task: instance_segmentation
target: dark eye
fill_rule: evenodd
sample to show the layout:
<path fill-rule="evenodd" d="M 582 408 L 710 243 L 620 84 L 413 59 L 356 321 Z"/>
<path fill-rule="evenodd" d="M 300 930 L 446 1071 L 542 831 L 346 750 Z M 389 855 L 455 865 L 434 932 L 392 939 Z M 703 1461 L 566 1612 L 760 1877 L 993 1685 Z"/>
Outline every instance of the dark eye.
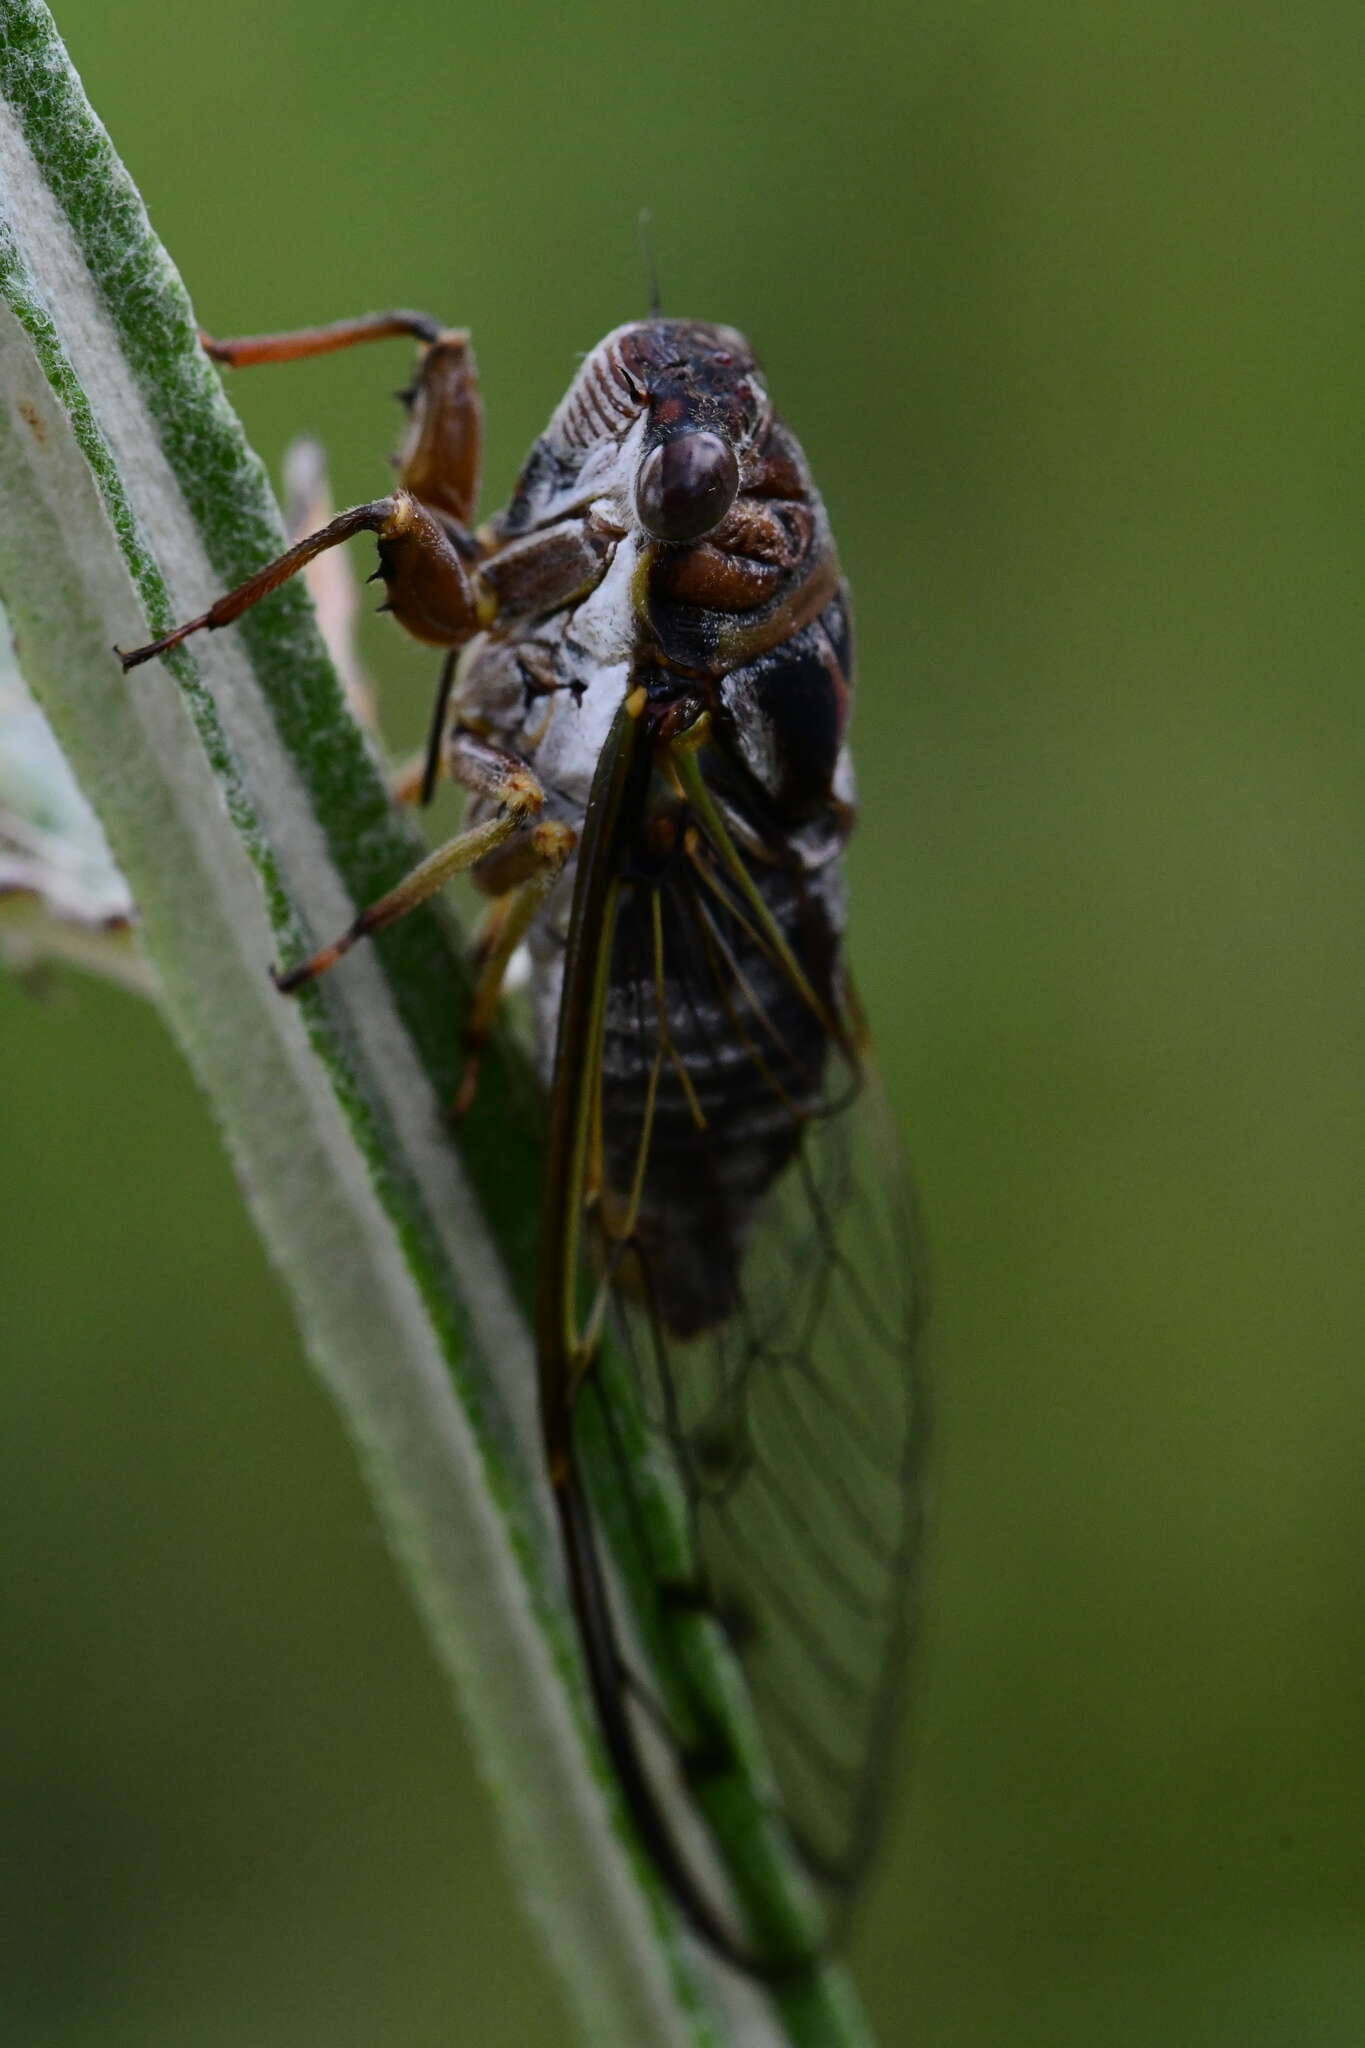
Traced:
<path fill-rule="evenodd" d="M 738 493 L 739 475 L 736 457 L 728 443 L 712 433 L 696 432 L 664 441 L 652 451 L 641 468 L 636 489 L 636 505 L 642 524 L 656 539 L 678 543 L 696 540 L 714 528 L 726 514 Z"/>

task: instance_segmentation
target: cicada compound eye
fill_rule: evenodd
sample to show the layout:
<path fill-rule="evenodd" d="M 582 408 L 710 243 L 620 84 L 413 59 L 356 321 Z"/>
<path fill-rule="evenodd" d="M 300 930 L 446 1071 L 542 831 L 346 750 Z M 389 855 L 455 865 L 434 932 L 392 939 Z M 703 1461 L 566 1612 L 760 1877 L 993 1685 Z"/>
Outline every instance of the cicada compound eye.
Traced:
<path fill-rule="evenodd" d="M 739 470 L 734 451 L 724 439 L 713 433 L 699 431 L 679 435 L 656 446 L 641 467 L 636 486 L 636 505 L 640 520 L 650 534 L 663 542 L 682 543 L 698 540 L 722 521 L 739 491 Z"/>

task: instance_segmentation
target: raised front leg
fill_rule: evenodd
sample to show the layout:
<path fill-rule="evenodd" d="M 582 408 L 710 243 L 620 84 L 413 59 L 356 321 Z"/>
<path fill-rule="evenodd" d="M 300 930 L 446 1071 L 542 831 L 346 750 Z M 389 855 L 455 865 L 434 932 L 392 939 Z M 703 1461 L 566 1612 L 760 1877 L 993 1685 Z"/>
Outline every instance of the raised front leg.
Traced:
<path fill-rule="evenodd" d="M 153 642 L 127 653 L 117 650 L 124 672 L 174 648 L 198 630 L 216 630 L 231 623 L 324 552 L 366 531 L 377 536 L 382 575 L 389 589 L 388 607 L 416 638 L 446 647 L 469 639 L 481 624 L 478 599 L 462 559 L 442 523 L 402 489 L 385 498 L 348 509 L 211 605 L 208 610 Z"/>
<path fill-rule="evenodd" d="M 399 462 L 400 481 L 417 499 L 449 515 L 462 527 L 472 522 L 477 498 L 481 457 L 482 423 L 476 366 L 467 331 L 446 328 L 424 313 L 398 309 L 315 327 L 232 339 L 216 339 L 201 331 L 200 343 L 213 361 L 233 369 L 307 359 L 373 341 L 411 334 L 419 343 L 419 359 L 412 383 L 398 395 L 411 412 L 411 425 Z"/>
<path fill-rule="evenodd" d="M 473 521 L 479 488 L 482 442 L 482 418 L 476 365 L 468 334 L 462 330 L 444 330 L 422 348 L 412 384 L 399 395 L 410 413 L 409 431 L 399 458 L 401 484 L 417 498 L 453 519 L 463 529 Z"/>
<path fill-rule="evenodd" d="M 199 342 L 211 359 L 231 369 L 300 360 L 342 350 L 360 343 L 406 335 L 430 344 L 442 333 L 440 324 L 429 315 L 405 309 L 377 313 L 303 329 L 219 340 L 200 329 Z"/>
<path fill-rule="evenodd" d="M 380 573 L 387 585 L 386 606 L 417 639 L 444 647 L 462 645 L 487 619 L 496 602 L 491 593 L 477 591 L 471 569 L 479 551 L 466 531 L 475 509 L 481 450 L 481 420 L 475 364 L 466 333 L 445 329 L 425 314 L 401 311 L 370 315 L 328 326 L 226 340 L 200 335 L 211 358 L 232 368 L 310 358 L 368 341 L 409 334 L 419 341 L 419 359 L 412 384 L 401 394 L 411 413 L 410 429 L 399 462 L 400 488 L 389 496 L 343 512 L 195 618 L 156 641 L 120 657 L 125 670 L 171 649 L 197 630 L 224 627 L 326 551 L 362 532 L 374 532 L 379 542 Z"/>

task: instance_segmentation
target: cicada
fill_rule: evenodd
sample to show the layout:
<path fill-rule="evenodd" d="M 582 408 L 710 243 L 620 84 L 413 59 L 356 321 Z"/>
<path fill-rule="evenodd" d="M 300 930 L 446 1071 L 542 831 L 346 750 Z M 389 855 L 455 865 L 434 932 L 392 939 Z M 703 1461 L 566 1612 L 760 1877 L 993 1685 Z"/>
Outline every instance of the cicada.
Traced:
<path fill-rule="evenodd" d="M 798 441 L 775 413 L 751 346 L 733 328 L 658 316 L 615 329 L 586 356 L 498 516 L 474 526 L 482 425 L 469 336 L 408 312 L 205 347 L 228 366 L 286 360 L 403 333 L 419 345 L 397 489 L 342 514 L 125 666 L 230 622 L 329 547 L 370 532 L 397 621 L 446 653 L 419 795 L 443 773 L 469 794 L 463 829 L 330 944 L 277 979 L 293 991 L 464 870 L 488 899 L 466 1032 L 465 1108 L 513 960 L 523 959 L 549 1115 L 536 1326 L 544 1449 L 588 1678 L 605 1743 L 642 1841 L 695 1930 L 740 1967 L 764 1975 L 802 1966 L 838 1926 L 877 1833 L 912 1615 L 925 1407 L 918 1368 L 924 1279 L 910 1185 L 869 1067 L 866 1036 L 844 962 L 843 852 L 855 815 L 847 731 L 854 671 L 849 601 L 825 511 Z M 808 1877 L 796 1918 L 772 1906 L 774 1857 Z"/>

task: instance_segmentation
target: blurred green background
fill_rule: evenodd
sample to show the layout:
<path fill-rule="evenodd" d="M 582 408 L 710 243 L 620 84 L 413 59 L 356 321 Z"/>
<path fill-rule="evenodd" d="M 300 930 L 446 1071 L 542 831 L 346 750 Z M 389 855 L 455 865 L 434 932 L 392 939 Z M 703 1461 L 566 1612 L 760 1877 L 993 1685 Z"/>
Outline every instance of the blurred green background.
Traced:
<path fill-rule="evenodd" d="M 1135 6 L 1108 1 L 653 7 L 280 0 L 168 11 L 161 0 L 63 0 L 57 19 L 209 327 L 231 333 L 410 303 L 474 327 L 486 385 L 492 506 L 586 346 L 645 303 L 634 216 L 650 204 L 666 306 L 746 328 L 822 480 L 859 604 L 862 822 L 853 860 L 855 959 L 926 1197 L 937 1261 L 940 1452 L 931 1622 L 891 1837 L 856 1930 L 852 1960 L 885 2048 L 1315 2048 L 1365 2039 L 1365 1228 L 1361 475 L 1365 42 L 1357 3 Z M 494 1815 L 192 1084 L 149 1008 L 73 978 L 44 1000 L 0 984 L 4 1057 L 0 1485 L 6 1683 L 0 1695 L 0 2034 L 16 2048 L 562 2043 L 566 2017 L 501 1862 Z M 382 489 L 407 357 L 401 347 L 237 377 L 231 391 L 268 460 L 303 426 L 326 437 L 343 502 Z M 396 742 L 420 731 L 433 663 L 378 620 L 364 638 Z"/>

